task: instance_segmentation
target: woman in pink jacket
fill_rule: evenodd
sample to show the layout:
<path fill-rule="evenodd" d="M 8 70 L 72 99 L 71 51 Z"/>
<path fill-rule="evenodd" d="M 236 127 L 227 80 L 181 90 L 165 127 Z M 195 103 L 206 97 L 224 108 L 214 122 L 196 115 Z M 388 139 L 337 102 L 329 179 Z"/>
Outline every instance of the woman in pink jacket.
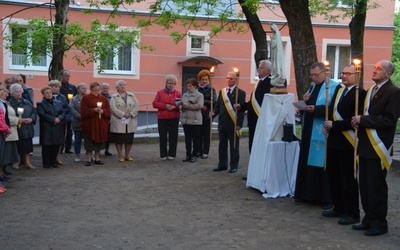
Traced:
<path fill-rule="evenodd" d="M 160 154 L 161 160 L 171 160 L 175 159 L 176 155 L 177 148 L 178 130 L 180 114 L 179 104 L 180 104 L 182 95 L 179 91 L 174 89 L 177 82 L 176 76 L 170 74 L 166 76 L 165 83 L 165 88 L 158 91 L 155 98 L 153 102 L 153 107 L 158 109 L 158 128 L 159 136 Z M 167 148 L 167 140 L 169 143 L 169 148 Z"/>

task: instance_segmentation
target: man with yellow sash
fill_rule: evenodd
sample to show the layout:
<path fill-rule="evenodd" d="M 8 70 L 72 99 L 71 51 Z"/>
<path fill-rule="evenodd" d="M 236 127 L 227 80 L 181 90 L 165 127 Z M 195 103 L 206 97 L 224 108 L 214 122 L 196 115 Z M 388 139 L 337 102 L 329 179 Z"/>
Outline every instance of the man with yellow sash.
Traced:
<path fill-rule="evenodd" d="M 386 219 L 388 207 L 388 188 L 386 180 L 386 176 L 391 164 L 391 160 L 390 152 L 393 142 L 397 124 L 400 113 L 400 89 L 391 82 L 390 78 L 394 71 L 394 66 L 391 61 L 383 60 L 376 63 L 373 70 L 372 79 L 376 84 L 368 89 L 364 104 L 363 115 L 355 116 L 352 119 L 352 126 L 359 129 L 358 157 L 359 159 L 359 183 L 361 202 L 365 215 L 362 220 L 361 224 L 352 225 L 353 230 L 366 230 L 364 234 L 367 236 L 375 236 L 384 234 L 388 232 L 388 224 Z"/>
<path fill-rule="evenodd" d="M 328 177 L 332 202 L 334 209 L 322 211 L 322 215 L 326 217 L 341 217 L 337 223 L 341 225 L 348 225 L 360 222 L 359 198 L 358 189 L 358 183 L 354 176 L 354 152 L 355 134 L 351 126 L 351 119 L 355 114 L 356 79 L 354 66 L 350 65 L 343 68 L 341 75 L 344 88 L 340 88 L 333 97 L 329 110 L 329 120 L 325 122 L 325 133 L 329 134 L 327 144 L 327 164 L 326 169 Z M 362 113 L 363 102 L 365 98 L 366 91 L 363 89 L 359 89 L 359 113 Z"/>
<path fill-rule="evenodd" d="M 257 71 L 260 80 L 255 87 L 254 91 L 251 93 L 250 100 L 243 105 L 239 107 L 241 111 L 247 111 L 247 117 L 249 132 L 249 152 L 251 153 L 252 144 L 257 123 L 264 97 L 265 93 L 270 93 L 270 89 L 273 87 L 270 82 L 271 82 L 270 73 L 271 75 L 272 66 L 271 62 L 267 60 L 263 60 L 259 62 L 259 66 Z"/>
<path fill-rule="evenodd" d="M 239 138 L 244 118 L 244 111 L 235 111 L 234 107 L 235 103 L 243 105 L 245 102 L 246 92 L 238 88 L 237 83 L 238 79 L 235 72 L 232 71 L 227 74 L 226 80 L 227 79 L 228 86 L 220 90 L 216 105 L 213 112 L 209 113 L 213 117 L 219 114 L 218 120 L 219 142 L 219 162 L 217 167 L 212 170 L 215 171 L 223 171 L 228 169 L 228 142 L 229 140 L 230 156 L 230 160 L 229 164 L 230 168 L 229 173 L 233 173 L 237 172 L 239 161 Z"/>

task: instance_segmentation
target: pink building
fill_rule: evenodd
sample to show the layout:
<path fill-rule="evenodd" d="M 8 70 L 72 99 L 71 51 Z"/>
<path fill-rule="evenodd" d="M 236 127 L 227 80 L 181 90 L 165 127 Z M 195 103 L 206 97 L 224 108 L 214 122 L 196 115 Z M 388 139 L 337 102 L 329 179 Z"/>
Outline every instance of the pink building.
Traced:
<path fill-rule="evenodd" d="M 153 26 L 148 30 L 142 29 L 140 41 L 144 44 L 154 46 L 154 51 L 129 48 L 125 51 L 124 58 L 109 58 L 115 62 L 120 62 L 119 69 L 110 69 L 98 74 L 97 68 L 99 64 L 95 63 L 80 66 L 71 58 L 80 51 L 70 51 L 64 61 L 64 68 L 71 70 L 71 82 L 75 84 L 82 82 L 108 82 L 112 86 L 119 79 L 125 79 L 128 84 L 128 90 L 134 92 L 141 104 L 151 104 L 157 90 L 164 87 L 164 78 L 166 74 L 175 74 L 182 83 L 178 88 L 182 90 L 184 79 L 195 76 L 202 69 L 216 66 L 215 73 L 212 83 L 217 90 L 226 85 L 226 73 L 235 67 L 240 69 L 240 87 L 246 91 L 249 96 L 257 81 L 256 68 L 253 58 L 255 47 L 250 31 L 244 34 L 228 33 L 223 33 L 211 38 L 211 44 L 203 42 L 209 37 L 209 30 L 188 30 L 194 37 L 187 37 L 176 45 L 169 36 L 170 31 L 166 31 L 159 27 Z M 376 61 L 383 59 L 391 59 L 393 33 L 393 18 L 395 7 L 395 2 L 391 0 L 377 0 L 379 8 L 368 10 L 365 30 L 364 67 L 364 87 L 368 87 L 373 83 L 370 79 L 373 66 Z M 340 81 L 340 72 L 342 67 L 350 62 L 350 36 L 348 27 L 349 19 L 339 19 L 334 23 L 328 23 L 321 15 L 312 19 L 313 23 L 319 61 L 329 60 L 332 65 L 331 69 L 336 80 Z M 1 45 L 0 76 L 2 82 L 6 77 L 21 73 L 28 76 L 27 83 L 34 88 L 36 101 L 41 98 L 40 89 L 48 83 L 47 74 L 50 57 L 44 55 L 42 61 L 36 64 L 25 67 L 18 58 L 18 54 L 4 49 Z M 26 19 L 41 17 L 50 19 L 48 6 L 29 8 L 44 2 L 43 0 L 0 0 L 0 15 L 3 32 L 0 41 L 4 46 L 3 36 L 12 35 L 12 31 L 8 25 L 10 21 L 26 25 Z M 288 81 L 288 92 L 296 93 L 294 71 L 292 60 L 292 44 L 296 41 L 290 41 L 287 24 L 280 30 L 283 42 L 286 72 Z M 89 6 L 84 0 L 80 1 L 71 1 L 69 15 L 70 22 L 78 21 L 85 26 L 93 17 L 105 22 L 108 17 L 107 8 L 102 11 L 98 11 L 90 16 L 81 12 Z M 272 21 L 280 27 L 287 23 L 277 1 L 271 0 L 259 1 L 265 3 L 270 7 L 261 10 L 259 16 L 263 23 L 266 31 L 270 30 L 269 26 Z M 127 15 L 126 10 L 121 10 L 121 16 L 116 19 L 120 27 L 128 27 L 135 28 L 135 22 Z M 151 0 L 144 3 L 136 4 L 132 8 L 144 17 L 148 16 L 148 7 Z M 184 33 L 183 27 L 175 27 L 174 29 Z M 346 1 L 337 1 L 345 7 Z M 236 11 L 240 11 L 240 6 L 236 5 Z M 147 108 L 142 105 L 142 110 Z"/>

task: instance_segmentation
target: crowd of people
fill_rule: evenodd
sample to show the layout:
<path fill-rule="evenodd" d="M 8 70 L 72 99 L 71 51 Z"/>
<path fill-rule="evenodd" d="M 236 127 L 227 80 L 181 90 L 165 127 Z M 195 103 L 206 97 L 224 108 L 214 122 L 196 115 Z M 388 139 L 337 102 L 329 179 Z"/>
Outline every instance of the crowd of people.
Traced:
<path fill-rule="evenodd" d="M 355 65 L 345 66 L 341 73 L 342 84 L 328 78 L 325 63 L 315 62 L 310 69 L 311 87 L 303 96 L 306 106 L 302 113 L 302 131 L 294 197 L 297 202 L 319 202 L 323 207 L 322 216 L 331 218 L 338 217 L 339 225 L 352 225 L 353 230 L 365 230 L 365 236 L 377 236 L 388 232 L 387 214 L 388 192 L 386 178 L 391 162 L 390 152 L 400 112 L 400 89 L 391 82 L 390 78 L 394 71 L 394 65 L 389 61 L 383 60 L 376 63 L 372 75 L 375 84 L 366 91 L 358 87 Z M 59 153 L 72 153 L 72 134 L 74 134 L 74 144 L 75 162 L 81 162 L 80 156 L 83 139 L 86 152 L 85 166 L 104 164 L 100 157 L 100 151 L 105 149 L 105 155 L 112 155 L 109 151 L 110 142 L 115 144 L 118 162 L 134 161 L 130 153 L 133 146 L 134 135 L 137 130 L 137 119 L 140 103 L 133 93 L 127 91 L 127 82 L 119 79 L 115 84 L 115 94 L 109 95 L 110 84 L 94 82 L 88 86 L 84 82 L 75 86 L 69 82 L 71 76 L 68 70 L 60 72 L 60 80 L 52 80 L 41 91 L 43 98 L 34 108 L 33 90 L 26 83 L 26 77 L 19 75 L 6 79 L 4 84 L 0 82 L 0 164 L 2 171 L 0 177 L 0 193 L 7 192 L 1 181 L 7 181 L 11 173 L 6 167 L 35 169 L 30 160 L 30 155 L 33 151 L 34 126 L 39 116 L 43 168 L 55 168 L 63 164 L 59 159 Z M 227 85 L 217 93 L 211 84 L 211 72 L 201 69 L 196 78 L 190 78 L 185 81 L 187 92 L 183 94 L 175 88 L 178 80 L 175 75 L 166 75 L 164 88 L 157 92 L 152 105 L 157 110 L 159 141 L 160 160 L 174 160 L 177 156 L 178 130 L 180 122 L 184 131 L 186 153 L 182 162 L 195 163 L 198 158 L 207 159 L 209 154 L 212 123 L 214 118 L 218 116 L 219 143 L 218 148 L 218 165 L 212 171 L 237 172 L 240 158 L 239 143 L 246 110 L 247 111 L 249 131 L 249 152 L 251 153 L 253 139 L 264 96 L 272 88 L 271 79 L 272 63 L 267 60 L 261 60 L 258 67 L 259 81 L 250 95 L 250 100 L 246 103 L 246 94 L 238 85 L 239 75 L 233 71 L 227 72 L 226 79 Z M 361 221 L 359 205 L 359 197 L 365 214 Z M 358 164 L 355 168 L 355 154 Z"/>

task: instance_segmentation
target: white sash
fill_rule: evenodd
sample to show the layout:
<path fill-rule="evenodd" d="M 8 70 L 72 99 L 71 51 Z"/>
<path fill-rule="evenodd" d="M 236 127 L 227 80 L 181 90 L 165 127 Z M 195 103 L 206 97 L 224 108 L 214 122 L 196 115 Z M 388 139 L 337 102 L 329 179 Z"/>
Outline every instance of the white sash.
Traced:
<path fill-rule="evenodd" d="M 234 109 L 232 104 L 231 103 L 229 98 L 228 95 L 226 88 L 225 88 L 221 90 L 222 94 L 222 97 L 225 107 L 233 122 L 235 122 L 237 118 L 236 117 L 236 113 Z"/>
<path fill-rule="evenodd" d="M 343 121 L 343 119 L 340 114 L 337 110 L 337 108 L 339 101 L 340 100 L 344 97 L 341 96 L 344 95 L 344 88 L 340 88 L 337 95 L 334 103 L 333 118 L 334 121 Z M 342 131 L 343 134 L 353 147 L 355 146 L 355 136 L 356 136 L 353 130 L 349 129 L 351 130 L 348 130 Z"/>

